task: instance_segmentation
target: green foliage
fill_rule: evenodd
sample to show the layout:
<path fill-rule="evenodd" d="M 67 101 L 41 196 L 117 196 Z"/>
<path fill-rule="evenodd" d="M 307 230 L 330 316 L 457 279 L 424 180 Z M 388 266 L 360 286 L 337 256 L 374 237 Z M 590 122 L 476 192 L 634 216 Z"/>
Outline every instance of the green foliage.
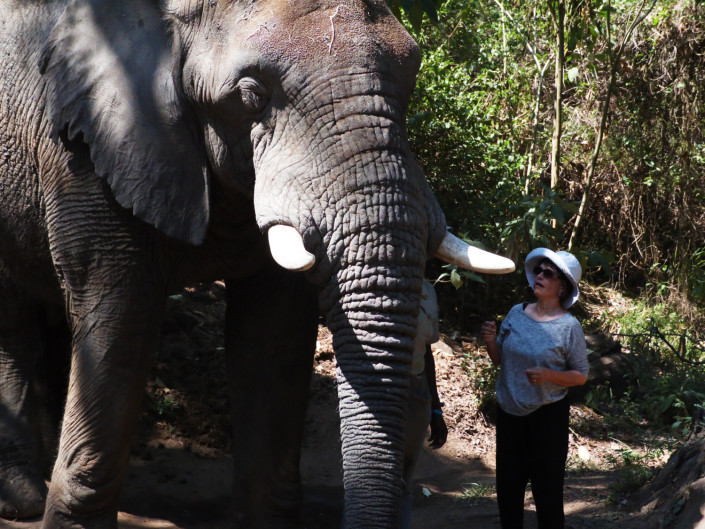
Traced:
<path fill-rule="evenodd" d="M 660 447 L 656 447 L 643 455 L 626 446 L 623 448 L 618 451 L 618 457 L 610 456 L 610 462 L 617 475 L 617 479 L 610 485 L 610 493 L 608 497 L 608 503 L 617 504 L 621 496 L 636 491 L 653 477 L 655 471 L 653 463 L 661 459 L 664 450 Z"/>
<path fill-rule="evenodd" d="M 614 55 L 636 14 L 651 4 L 633 0 L 571 0 L 566 3 L 566 60 L 560 176 L 558 189 L 547 190 L 555 95 L 551 79 L 555 35 L 549 10 L 556 2 L 524 3 L 508 0 L 489 2 L 450 0 L 440 3 L 433 0 L 392 0 L 397 12 L 411 28 L 423 52 L 423 63 L 408 113 L 408 138 L 454 231 L 516 260 L 538 245 L 564 249 L 575 218 L 575 203 L 581 198 L 588 165 L 594 148 L 611 66 L 615 66 L 616 87 L 610 100 L 609 118 L 575 252 L 591 278 L 617 280 L 622 288 L 666 293 L 677 288 L 698 304 L 705 302 L 705 136 L 701 124 L 705 119 L 705 54 L 701 53 L 705 4 L 662 0 L 627 41 L 619 62 Z M 473 303 L 504 305 L 522 288 L 521 272 L 497 281 L 468 275 L 448 267 L 437 272 L 453 286 L 448 302 L 459 311 L 481 311 Z M 420 24 L 425 12 L 431 20 L 435 11 L 438 23 Z"/>
<path fill-rule="evenodd" d="M 540 183 L 544 190 L 544 195 L 524 197 L 520 203 L 510 208 L 514 213 L 514 219 L 505 223 L 501 236 L 503 245 L 509 249 L 509 253 L 516 259 L 521 255 L 525 255 L 531 250 L 537 247 L 556 248 L 561 242 L 565 234 L 557 228 L 563 225 L 568 215 L 577 211 L 577 204 L 564 201 L 557 190 L 552 190 L 544 184 Z M 555 221 L 556 227 L 552 226 L 551 220 Z"/>
<path fill-rule="evenodd" d="M 615 236 L 612 242 L 623 263 L 631 261 L 629 286 L 649 282 L 665 289 L 674 284 L 685 292 L 697 285 L 702 274 L 697 270 L 693 287 L 689 281 L 692 262 L 688 255 L 695 249 L 703 247 L 705 232 L 699 218 L 703 207 L 704 169 L 702 153 L 703 136 L 701 124 L 705 107 L 702 101 L 702 56 L 693 56 L 690 43 L 694 37 L 700 42 L 703 3 L 675 2 L 662 1 L 635 35 L 632 47 L 623 57 L 620 74 L 619 110 L 610 125 L 610 133 L 606 141 L 605 164 L 612 167 L 603 171 L 602 176 L 605 187 L 602 196 L 613 194 L 605 200 L 601 214 L 603 222 Z M 626 10 L 629 3 L 625 1 L 620 9 Z M 651 267 L 654 262 L 662 263 L 660 267 Z M 698 300 L 698 294 L 690 299 Z"/>
<path fill-rule="evenodd" d="M 694 302 L 700 305 L 705 304 L 705 246 L 701 246 L 693 251 L 686 259 L 687 260 L 683 268 L 683 275 L 685 275 L 686 291 L 689 298 Z"/>
<path fill-rule="evenodd" d="M 661 331 L 668 333 L 682 331 L 686 330 L 686 322 L 671 307 L 664 303 L 657 303 L 653 304 L 645 299 L 639 299 L 630 305 L 629 310 L 622 313 L 617 313 L 610 319 L 619 326 L 619 332 L 622 334 L 638 334 L 648 330 L 654 323 Z"/>
<path fill-rule="evenodd" d="M 160 393 L 154 401 L 153 406 L 154 410 L 159 418 L 170 421 L 176 419 L 181 408 L 181 405 L 173 395 L 169 393 Z"/>
<path fill-rule="evenodd" d="M 494 486 L 490 485 L 472 482 L 474 483 L 467 483 L 463 485 L 463 489 L 461 493 L 461 498 L 464 500 L 469 500 L 472 502 L 483 498 L 487 498 L 491 496 L 496 492 Z"/>
<path fill-rule="evenodd" d="M 543 181 L 550 168 L 533 164 L 529 181 L 530 195 L 525 195 L 527 163 L 534 137 L 533 118 L 538 67 L 527 54 L 527 42 L 533 41 L 537 59 L 548 60 L 552 44 L 543 38 L 551 32 L 549 19 L 508 3 L 509 15 L 504 15 L 496 3 L 450 0 L 439 8 L 439 25 L 425 26 L 415 35 L 424 53 L 422 66 L 408 114 L 408 131 L 411 144 L 445 213 L 447 222 L 455 231 L 489 249 L 509 256 L 517 261 L 535 246 L 546 246 L 558 249 L 567 245 L 566 235 L 576 209 L 575 200 L 565 200 L 563 190 L 550 190 Z M 471 293 L 454 293 L 453 303 L 460 307 L 472 304 L 471 296 L 483 291 L 477 287 L 484 278 L 447 267 L 438 273 L 456 288 L 471 289 Z M 524 274 L 519 270 L 514 278 L 493 284 L 497 300 L 507 297 L 504 293 L 521 288 Z M 535 145 L 550 143 L 550 128 L 538 125 Z M 583 264 L 593 263 L 595 255 L 610 255 L 608 251 L 586 250 Z M 575 46 L 589 38 L 587 29 L 579 35 L 576 29 L 573 33 Z M 577 21 L 586 7 L 577 1 L 571 12 Z"/>
<path fill-rule="evenodd" d="M 416 36 L 424 52 L 422 69 L 417 80 L 416 92 L 410 107 L 408 124 L 410 141 L 443 208 L 448 222 L 456 231 L 470 234 L 471 238 L 484 241 L 489 247 L 496 247 L 500 231 L 499 224 L 510 215 L 508 207 L 522 199 L 517 192 L 522 186 L 523 157 L 512 140 L 512 134 L 517 124 L 514 117 L 518 109 L 525 109 L 528 102 L 519 87 L 527 80 L 523 71 L 502 71 L 503 51 L 495 36 L 498 30 L 497 13 L 482 3 L 451 0 L 441 8 L 441 23 L 437 26 L 427 26 Z"/>
<path fill-rule="evenodd" d="M 675 421 L 672 425 L 672 429 L 679 431 L 680 434 L 686 437 L 691 430 L 693 426 L 693 415 L 686 415 L 684 416 L 677 416 Z M 701 397 L 699 402 L 695 403 L 693 407 L 700 414 L 702 414 L 704 409 L 702 402 L 705 402 Z"/>
<path fill-rule="evenodd" d="M 441 0 L 386 0 L 391 10 L 398 19 L 403 22 L 408 22 L 415 31 L 420 31 L 422 25 L 424 13 L 433 23 L 438 23 L 438 8 L 441 4 Z"/>
<path fill-rule="evenodd" d="M 689 424 L 688 418 L 705 400 L 705 365 L 694 365 L 684 362 L 674 351 L 682 340 L 681 355 L 688 359 L 705 361 L 699 342 L 678 338 L 690 332 L 684 319 L 664 303 L 652 305 L 640 300 L 625 313 L 616 315 L 613 322 L 619 325 L 623 341 L 634 358 L 633 370 L 627 375 L 628 391 L 617 399 L 608 387 L 598 387 L 588 395 L 587 404 L 596 409 L 617 414 L 625 421 L 637 424 L 647 421 L 656 425 L 681 429 Z M 671 346 L 658 336 L 659 334 L 667 339 Z"/>

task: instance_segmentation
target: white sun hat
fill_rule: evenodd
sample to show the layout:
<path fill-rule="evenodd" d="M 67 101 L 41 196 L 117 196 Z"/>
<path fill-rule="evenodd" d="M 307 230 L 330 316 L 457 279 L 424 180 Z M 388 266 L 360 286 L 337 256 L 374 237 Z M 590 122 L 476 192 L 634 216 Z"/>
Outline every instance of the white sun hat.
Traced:
<path fill-rule="evenodd" d="M 580 263 L 574 255 L 566 251 L 553 252 L 552 250 L 545 248 L 536 248 L 527 255 L 525 262 L 525 272 L 532 290 L 535 285 L 536 274 L 534 272 L 535 267 L 544 259 L 550 260 L 567 278 L 573 288 L 572 295 L 564 297 L 562 304 L 566 309 L 572 306 L 577 300 L 579 296 L 579 290 L 578 283 L 582 274 L 582 269 Z"/>

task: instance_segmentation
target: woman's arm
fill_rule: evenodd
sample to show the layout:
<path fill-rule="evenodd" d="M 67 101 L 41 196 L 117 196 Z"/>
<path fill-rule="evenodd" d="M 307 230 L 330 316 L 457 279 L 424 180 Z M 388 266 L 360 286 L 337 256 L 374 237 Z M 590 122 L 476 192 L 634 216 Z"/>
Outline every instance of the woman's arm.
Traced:
<path fill-rule="evenodd" d="M 585 384 L 587 377 L 577 370 L 571 370 L 563 371 L 542 367 L 535 367 L 524 370 L 529 381 L 533 385 L 538 385 L 549 382 L 565 387 L 579 386 Z"/>

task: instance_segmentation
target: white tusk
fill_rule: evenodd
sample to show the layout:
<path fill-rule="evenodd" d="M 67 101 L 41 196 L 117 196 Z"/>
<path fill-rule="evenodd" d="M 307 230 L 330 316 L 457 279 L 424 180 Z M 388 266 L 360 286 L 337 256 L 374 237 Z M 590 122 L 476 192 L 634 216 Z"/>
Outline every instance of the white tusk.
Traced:
<path fill-rule="evenodd" d="M 306 250 L 304 246 L 302 237 L 295 228 L 285 225 L 275 225 L 268 229 L 268 237 L 270 249 L 272 256 L 277 263 L 284 268 L 293 271 L 304 271 L 310 269 L 315 263 L 315 256 Z"/>
<path fill-rule="evenodd" d="M 444 238 L 435 255 L 440 259 L 444 261 L 462 268 L 482 273 L 495 274 L 501 274 L 513 272 L 515 268 L 514 262 L 508 258 L 502 257 L 469 245 L 450 233 L 446 233 Z"/>

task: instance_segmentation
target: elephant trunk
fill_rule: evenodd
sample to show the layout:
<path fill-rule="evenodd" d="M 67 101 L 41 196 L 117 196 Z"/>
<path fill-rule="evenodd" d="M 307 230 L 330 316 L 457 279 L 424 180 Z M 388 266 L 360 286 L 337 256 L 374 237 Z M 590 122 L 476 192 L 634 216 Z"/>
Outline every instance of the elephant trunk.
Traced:
<path fill-rule="evenodd" d="M 345 494 L 345 529 L 398 527 L 402 482 L 404 433 L 409 392 L 411 357 L 416 329 L 424 267 L 428 257 L 440 246 L 445 234 L 445 219 L 418 165 L 410 155 L 403 128 L 403 105 L 383 94 L 397 90 L 388 81 L 367 74 L 325 85 L 335 98 L 331 105 L 319 111 L 335 115 L 335 121 L 320 131 L 320 136 L 304 144 L 300 134 L 281 134 L 282 142 L 267 142 L 253 131 L 256 176 L 254 201 L 258 224 L 268 235 L 274 259 L 290 270 L 306 270 L 307 279 L 319 287 L 319 307 L 333 335 L 336 356 Z M 285 122 L 288 128 L 328 117 L 310 111 Z M 364 93 L 351 97 L 343 88 L 352 85 L 364 88 Z"/>
<path fill-rule="evenodd" d="M 383 242 L 369 243 L 361 253 L 367 256 L 368 262 L 351 264 L 340 270 L 321 292 L 321 305 L 333 336 L 336 358 L 345 492 L 346 528 L 398 527 L 399 507 L 403 486 L 402 471 L 404 438 L 411 358 L 420 300 L 421 282 L 425 260 L 425 241 L 417 234 L 402 232 L 385 236 Z"/>

